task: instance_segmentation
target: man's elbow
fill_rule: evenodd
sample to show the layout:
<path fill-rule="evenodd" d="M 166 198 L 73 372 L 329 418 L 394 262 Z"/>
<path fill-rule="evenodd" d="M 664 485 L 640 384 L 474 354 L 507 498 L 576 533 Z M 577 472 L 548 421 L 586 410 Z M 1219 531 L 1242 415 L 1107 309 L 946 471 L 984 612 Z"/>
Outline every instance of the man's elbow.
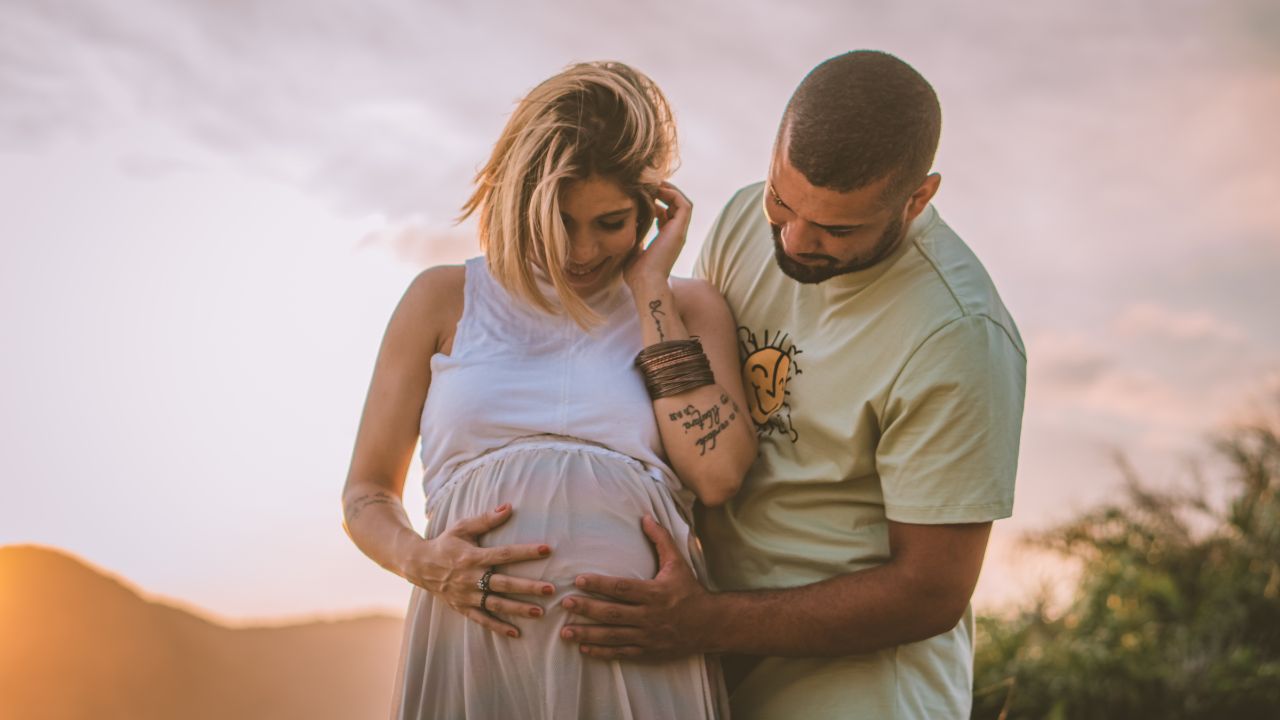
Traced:
<path fill-rule="evenodd" d="M 916 642 L 944 634 L 952 630 L 962 621 L 969 606 L 971 591 L 966 589 L 945 587 L 934 589 L 928 593 L 921 605 L 917 623 L 914 624 L 915 637 L 905 642 Z"/>
<path fill-rule="evenodd" d="M 933 623 L 927 628 L 928 632 L 927 637 L 932 637 L 946 633 L 955 628 L 963 619 L 968 606 L 967 600 L 965 603 L 957 608 L 953 607 L 941 609 L 936 613 Z"/>

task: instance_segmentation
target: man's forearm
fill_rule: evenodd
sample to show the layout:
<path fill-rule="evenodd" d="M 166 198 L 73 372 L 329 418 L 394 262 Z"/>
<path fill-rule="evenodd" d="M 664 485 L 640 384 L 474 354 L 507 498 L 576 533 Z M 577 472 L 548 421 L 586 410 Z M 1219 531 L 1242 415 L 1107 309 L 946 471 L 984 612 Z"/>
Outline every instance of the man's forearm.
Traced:
<path fill-rule="evenodd" d="M 943 525 L 913 525 L 890 521 L 888 530 L 891 558 L 887 564 L 795 588 L 741 592 L 712 593 L 706 590 L 682 557 L 671 535 L 649 517 L 641 525 L 658 552 L 659 569 L 652 581 L 584 574 L 575 579 L 579 589 L 596 596 L 573 596 L 561 601 L 564 608 L 595 623 L 571 623 L 562 630 L 563 639 L 581 644 L 582 653 L 601 659 L 645 656 L 672 656 L 703 652 L 802 657 L 860 654 L 928 638 L 952 629 L 965 612 L 978 577 L 991 522 Z"/>
<path fill-rule="evenodd" d="M 711 594 L 702 610 L 705 620 L 704 651 L 792 657 L 833 656 L 865 653 L 925 639 L 954 628 L 968 601 L 960 604 L 953 593 L 910 578 L 892 563 L 794 588 Z"/>

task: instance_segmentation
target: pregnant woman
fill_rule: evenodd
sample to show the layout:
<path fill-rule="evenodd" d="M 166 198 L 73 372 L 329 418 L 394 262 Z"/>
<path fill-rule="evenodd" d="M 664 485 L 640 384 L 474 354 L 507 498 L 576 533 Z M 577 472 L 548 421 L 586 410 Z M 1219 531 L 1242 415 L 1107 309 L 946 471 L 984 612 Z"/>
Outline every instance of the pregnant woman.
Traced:
<path fill-rule="evenodd" d="M 483 257 L 422 272 L 411 284 L 391 318 L 378 356 L 343 496 L 346 532 L 363 553 L 413 584 L 392 711 L 395 718 L 723 718 L 723 687 L 716 664 L 701 656 L 637 663 L 591 659 L 558 635 L 568 618 L 559 605 L 581 572 L 649 579 L 657 571 L 654 553 L 641 527 L 647 515 L 671 532 L 689 563 L 700 569 L 701 557 L 691 526 L 693 501 L 715 506 L 732 496 L 755 455 L 755 436 L 744 408 L 733 321 L 721 296 L 706 283 L 668 277 L 685 239 L 692 206 L 667 179 L 675 159 L 675 130 L 666 100 L 648 77 L 620 63 L 584 63 L 544 81 L 519 103 L 481 172 L 464 213 L 478 217 Z M 426 537 L 415 532 L 401 503 L 403 484 L 419 433 L 427 504 Z M 646 248 L 642 242 L 656 218 L 659 234 Z"/>

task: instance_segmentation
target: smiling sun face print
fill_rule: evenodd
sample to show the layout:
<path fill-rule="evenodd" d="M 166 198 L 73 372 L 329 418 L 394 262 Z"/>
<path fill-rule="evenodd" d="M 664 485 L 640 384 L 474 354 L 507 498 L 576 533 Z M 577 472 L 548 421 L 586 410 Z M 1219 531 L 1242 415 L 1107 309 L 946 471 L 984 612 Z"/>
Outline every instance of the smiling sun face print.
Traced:
<path fill-rule="evenodd" d="M 779 431 L 795 442 L 799 437 L 791 422 L 788 383 L 801 372 L 794 358 L 802 352 L 789 342 L 787 334 L 779 332 L 771 338 L 768 330 L 764 331 L 764 343 L 760 342 L 756 335 L 746 327 L 740 327 L 738 331 L 740 351 L 743 362 L 742 372 L 750 414 L 760 433 L 768 435 Z"/>

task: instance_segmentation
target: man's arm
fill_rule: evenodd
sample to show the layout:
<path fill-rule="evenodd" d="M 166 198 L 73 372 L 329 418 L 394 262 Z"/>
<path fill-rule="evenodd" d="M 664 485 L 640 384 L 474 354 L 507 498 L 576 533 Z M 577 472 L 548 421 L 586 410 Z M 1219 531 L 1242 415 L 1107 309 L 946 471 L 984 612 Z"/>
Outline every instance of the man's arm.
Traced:
<path fill-rule="evenodd" d="M 721 652 L 781 656 L 836 656 L 869 652 L 938 635 L 953 628 L 966 610 L 980 571 L 991 523 L 924 525 L 889 522 L 891 560 L 883 565 L 795 588 L 741 592 L 712 593 L 703 588 L 681 556 L 671 536 L 648 517 L 643 528 L 658 550 L 660 568 L 654 580 L 637 580 L 583 574 L 576 582 L 578 588 L 610 599 L 573 596 L 561 602 L 571 612 L 602 624 L 592 625 L 568 624 L 562 631 L 563 639 L 578 643 L 585 654 L 602 659 L 645 656 L 676 656 L 702 652 Z"/>

